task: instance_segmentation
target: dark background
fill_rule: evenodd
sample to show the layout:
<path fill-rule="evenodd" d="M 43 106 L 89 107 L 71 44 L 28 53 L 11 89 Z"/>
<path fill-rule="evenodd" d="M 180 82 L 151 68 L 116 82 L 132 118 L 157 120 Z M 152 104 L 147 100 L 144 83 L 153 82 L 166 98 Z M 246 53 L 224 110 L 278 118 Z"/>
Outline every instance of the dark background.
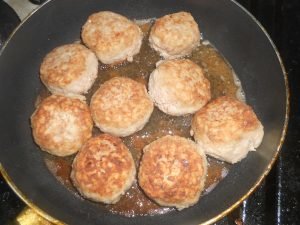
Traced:
<path fill-rule="evenodd" d="M 289 81 L 290 93 L 290 119 L 286 138 L 279 157 L 275 165 L 266 179 L 258 189 L 237 209 L 228 216 L 217 223 L 217 225 L 234 224 L 257 225 L 267 225 L 271 224 L 286 225 L 296 225 L 300 224 L 300 197 L 300 108 L 299 104 L 300 98 L 300 14 L 300 0 L 238 0 L 238 2 L 251 12 L 265 28 L 272 38 L 280 53 L 284 63 Z M 11 190 L 0 175 L 0 225 L 10 223 L 25 206 Z M 15 14 L 9 10 L 6 4 L 0 0 L 0 48 L 10 32 L 17 25 L 19 21 Z M 274 90 L 274 97 L 277 91 Z"/>

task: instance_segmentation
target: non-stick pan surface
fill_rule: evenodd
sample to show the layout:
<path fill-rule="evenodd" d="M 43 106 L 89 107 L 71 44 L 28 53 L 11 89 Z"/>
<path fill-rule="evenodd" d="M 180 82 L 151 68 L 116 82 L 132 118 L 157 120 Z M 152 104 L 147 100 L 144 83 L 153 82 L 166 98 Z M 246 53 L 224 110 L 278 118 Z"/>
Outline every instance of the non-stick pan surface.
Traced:
<path fill-rule="evenodd" d="M 28 18 L 15 32 L 1 53 L 0 60 L 0 141 L 0 160 L 2 166 L 21 196 L 54 218 L 69 224 L 168 224 L 198 224 L 209 220 L 212 222 L 222 216 L 248 196 L 253 189 L 269 170 L 275 159 L 284 137 L 287 122 L 288 98 L 286 80 L 279 57 L 273 45 L 263 30 L 251 16 L 234 2 L 227 0 L 188 0 L 184 1 L 164 0 L 155 0 L 151 1 L 141 0 L 53 0 L 45 4 Z M 136 19 L 157 17 L 174 12 L 183 10 L 191 12 L 199 24 L 202 33 L 226 58 L 230 62 L 241 81 L 246 95 L 247 101 L 254 109 L 265 128 L 265 134 L 263 142 L 256 152 L 251 152 L 246 159 L 234 165 L 225 179 L 220 182 L 214 190 L 207 195 L 203 196 L 197 205 L 181 211 L 176 211 L 163 215 L 129 218 L 112 214 L 103 210 L 94 203 L 82 200 L 69 191 L 49 172 L 43 160 L 43 154 L 34 143 L 31 134 L 29 119 L 34 109 L 34 102 L 42 85 L 39 79 L 39 67 L 42 59 L 53 47 L 79 40 L 81 27 L 91 13 L 102 10 L 111 10 Z"/>

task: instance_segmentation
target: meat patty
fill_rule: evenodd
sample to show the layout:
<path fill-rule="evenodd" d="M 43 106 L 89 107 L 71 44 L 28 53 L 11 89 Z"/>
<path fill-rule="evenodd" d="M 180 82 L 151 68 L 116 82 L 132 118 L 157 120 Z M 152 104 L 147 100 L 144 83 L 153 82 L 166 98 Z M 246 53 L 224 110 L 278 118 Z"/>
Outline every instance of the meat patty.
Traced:
<path fill-rule="evenodd" d="M 207 162 L 204 152 L 192 141 L 182 137 L 176 136 L 165 136 L 149 144 L 143 149 L 144 153 L 140 165 L 138 177 L 138 181 L 140 186 L 144 191 L 147 196 L 162 206 L 170 206 L 175 207 L 180 210 L 193 205 L 197 203 L 204 186 L 207 170 Z"/>
<path fill-rule="evenodd" d="M 51 154 L 59 156 L 65 156 L 73 154 L 77 152 L 87 140 L 91 137 L 92 133 L 93 122 L 91 116 L 90 111 L 86 103 L 81 101 L 81 100 L 58 95 L 53 95 L 48 97 L 41 102 L 31 117 L 31 124 L 33 136 L 36 143 L 40 146 L 42 150 L 46 151 Z"/>
<path fill-rule="evenodd" d="M 84 43 L 93 51 L 94 51 L 100 61 L 105 64 L 113 64 L 121 62 L 125 60 L 131 61 L 133 60 L 133 56 L 139 53 L 143 38 L 143 34 L 137 24 L 123 16 L 113 12 L 107 11 L 103 11 L 90 15 L 83 27 L 81 36 Z"/>
<path fill-rule="evenodd" d="M 209 155 L 218 159 L 231 163 L 235 163 L 246 157 L 249 151 L 254 151 L 259 146 L 262 141 L 264 133 L 262 124 L 258 119 L 252 108 L 244 103 L 230 97 L 224 96 L 216 99 L 208 104 L 194 115 L 192 123 L 191 132 L 199 146 Z"/>
<path fill-rule="evenodd" d="M 131 186 L 135 178 L 136 171 L 134 162 L 131 154 L 127 147 L 123 143 L 121 139 L 107 134 L 103 134 L 89 139 L 76 156 L 73 162 L 72 167 L 71 178 L 78 191 L 85 197 L 91 200 L 108 204 L 115 204 L 120 198 Z"/>

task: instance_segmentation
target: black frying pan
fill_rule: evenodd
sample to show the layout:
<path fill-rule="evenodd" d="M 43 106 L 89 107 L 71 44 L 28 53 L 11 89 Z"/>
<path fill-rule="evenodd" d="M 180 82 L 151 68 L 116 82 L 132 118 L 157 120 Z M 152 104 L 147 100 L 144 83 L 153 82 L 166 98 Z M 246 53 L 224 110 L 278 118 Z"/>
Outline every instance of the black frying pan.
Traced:
<path fill-rule="evenodd" d="M 2 171 L 9 182 L 21 197 L 32 206 L 47 213 L 52 217 L 69 224 L 181 224 L 197 224 L 205 222 L 213 222 L 225 215 L 249 195 L 267 174 L 275 160 L 283 141 L 287 125 L 288 101 L 287 81 L 277 51 L 266 33 L 253 17 L 233 1 L 225 0 L 188 0 L 184 1 L 164 0 L 122 0 L 53 0 L 45 4 L 24 22 L 11 37 L 2 51 L 0 58 L 0 127 L 1 137 L 0 152 Z M 203 34 L 228 60 L 241 80 L 247 99 L 248 104 L 252 106 L 265 127 L 265 137 L 257 152 L 251 152 L 246 159 L 232 167 L 226 178 L 222 180 L 212 192 L 202 197 L 198 204 L 180 212 L 176 211 L 163 215 L 129 218 L 108 213 L 89 201 L 82 201 L 60 184 L 47 168 L 43 160 L 43 154 L 33 142 L 29 122 L 29 118 L 34 108 L 34 102 L 39 92 L 41 85 L 38 74 L 41 61 L 45 54 L 55 47 L 78 39 L 81 27 L 91 13 L 103 10 L 109 10 L 117 12 L 132 18 L 140 19 L 160 16 L 181 10 L 190 11 L 197 21 Z"/>

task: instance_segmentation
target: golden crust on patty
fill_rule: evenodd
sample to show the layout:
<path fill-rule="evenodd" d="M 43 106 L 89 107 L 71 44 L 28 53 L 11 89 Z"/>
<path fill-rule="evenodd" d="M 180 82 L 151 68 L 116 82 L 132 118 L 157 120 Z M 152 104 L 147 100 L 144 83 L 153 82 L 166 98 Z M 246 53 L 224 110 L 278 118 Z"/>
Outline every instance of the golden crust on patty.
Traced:
<path fill-rule="evenodd" d="M 83 102 L 79 100 L 57 95 L 52 95 L 41 102 L 31 117 L 31 124 L 34 140 L 40 146 L 42 150 L 49 152 L 51 154 L 59 156 L 67 156 L 75 153 L 80 149 L 87 139 L 91 138 L 93 123 L 88 106 Z"/>
<path fill-rule="evenodd" d="M 166 60 L 161 62 L 158 66 L 151 74 L 149 80 L 149 94 L 159 109 L 168 114 L 178 116 L 195 112 L 205 105 L 211 99 L 210 84 L 209 79 L 206 79 L 201 68 L 196 64 L 190 60 L 186 59 L 177 59 L 173 60 Z"/>
<path fill-rule="evenodd" d="M 157 19 L 151 29 L 149 40 L 151 47 L 158 51 L 165 58 L 177 58 L 186 55 L 190 54 L 193 49 L 200 44 L 200 32 L 197 24 L 191 14 L 187 12 L 179 12 L 177 13 L 169 14 Z"/>
<path fill-rule="evenodd" d="M 98 61 L 94 53 L 81 44 L 65 44 L 67 45 L 60 46 L 54 49 L 49 53 L 44 58 L 40 68 L 40 76 L 42 81 L 52 93 L 67 94 L 82 94 L 87 92 L 94 82 L 97 76 L 98 70 Z"/>
<path fill-rule="evenodd" d="M 251 107 L 235 99 L 225 96 L 216 99 L 197 112 L 194 117 L 192 123 L 192 133 L 195 139 L 200 146 L 208 154 L 216 158 L 232 163 L 238 162 L 246 156 L 249 150 L 255 150 L 260 144 L 262 140 L 264 132 L 263 131 L 263 127 Z"/>
<path fill-rule="evenodd" d="M 93 118 L 96 125 L 98 127 L 103 131 L 117 136 L 127 136 L 137 131 L 142 129 L 149 119 L 153 110 L 153 104 L 148 95 L 145 86 L 131 79 L 123 77 L 115 77 L 102 84 L 92 97 L 90 106 Z"/>
<path fill-rule="evenodd" d="M 205 154 L 198 147 L 195 143 L 190 140 L 177 136 L 166 136 L 151 143 L 144 148 L 144 153 L 140 165 L 138 177 L 139 184 L 149 198 L 150 198 L 162 206 L 174 206 L 179 209 L 183 209 L 195 204 L 198 200 L 203 189 L 206 176 L 207 164 Z"/>
<path fill-rule="evenodd" d="M 110 204 L 116 203 L 120 198 L 131 186 L 135 178 L 136 171 L 134 162 L 131 154 L 127 147 L 123 143 L 121 139 L 107 134 L 103 134 L 89 139 L 79 152 L 74 160 L 72 167 L 71 177 L 74 184 L 82 195 L 92 200 Z"/>
<path fill-rule="evenodd" d="M 82 34 L 81 34 L 83 42 L 93 51 L 95 52 L 99 60 L 103 63 L 108 64 L 117 63 L 125 60 L 132 61 L 132 57 L 138 53 L 142 44 L 143 34 L 138 25 L 131 21 L 125 17 L 116 13 L 105 11 L 96 13 L 92 14 L 84 25 L 82 29 Z"/>

